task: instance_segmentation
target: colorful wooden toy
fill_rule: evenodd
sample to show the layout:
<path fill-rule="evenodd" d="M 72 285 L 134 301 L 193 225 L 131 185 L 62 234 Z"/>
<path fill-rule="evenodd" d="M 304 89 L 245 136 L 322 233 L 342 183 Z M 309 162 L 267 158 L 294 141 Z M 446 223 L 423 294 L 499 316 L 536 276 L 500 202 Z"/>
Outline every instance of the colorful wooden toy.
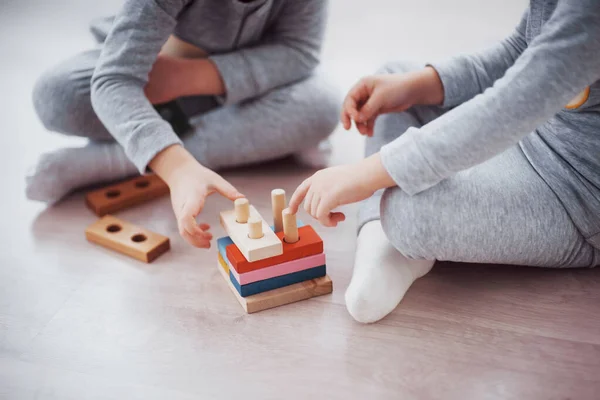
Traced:
<path fill-rule="evenodd" d="M 332 291 L 332 282 L 326 274 L 326 259 L 321 238 L 311 226 L 303 225 L 285 206 L 285 192 L 281 189 L 272 190 L 273 230 L 262 218 L 256 209 L 245 199 L 236 200 L 235 209 L 221 212 L 221 223 L 230 236 L 217 239 L 219 269 L 240 303 L 248 313 L 255 312 L 329 293 Z"/>

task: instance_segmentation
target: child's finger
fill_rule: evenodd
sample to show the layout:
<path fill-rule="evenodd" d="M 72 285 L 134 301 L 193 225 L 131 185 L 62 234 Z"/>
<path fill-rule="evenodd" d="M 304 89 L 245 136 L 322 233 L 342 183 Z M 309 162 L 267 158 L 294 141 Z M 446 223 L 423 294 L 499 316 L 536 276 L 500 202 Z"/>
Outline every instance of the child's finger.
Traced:
<path fill-rule="evenodd" d="M 314 192 L 309 190 L 309 191 L 304 201 L 304 209 L 307 214 L 311 215 L 311 209 L 312 199 L 314 195 Z"/>
<path fill-rule="evenodd" d="M 381 107 L 381 101 L 380 96 L 372 95 L 368 99 L 362 106 L 358 114 L 357 120 L 359 121 L 366 122 L 370 120 L 375 118 L 376 115 L 379 111 Z"/>
<path fill-rule="evenodd" d="M 180 232 L 181 236 L 193 238 L 193 240 L 204 241 L 209 241 L 213 239 L 212 233 L 205 231 L 203 231 L 200 227 L 195 224 L 195 221 L 191 221 L 188 223 L 183 223 L 182 227 L 180 228 Z"/>
<path fill-rule="evenodd" d="M 371 97 L 371 92 L 370 88 L 372 84 L 370 76 L 360 80 L 351 90 L 347 97 L 352 99 L 353 108 L 347 111 L 354 120 L 359 123 L 367 121 L 363 117 L 361 112 L 364 106 L 364 104 L 368 102 Z"/>
<path fill-rule="evenodd" d="M 184 232 L 183 237 L 186 241 L 192 245 L 192 246 L 200 248 L 205 248 L 207 249 L 211 247 L 210 239 L 206 239 L 197 237 L 186 232 Z"/>
<path fill-rule="evenodd" d="M 304 199 L 310 187 L 310 178 L 303 181 L 297 188 L 294 192 L 290 200 L 288 207 L 292 214 L 296 214 L 300 205 Z"/>
<path fill-rule="evenodd" d="M 349 130 L 351 126 L 351 121 L 349 116 L 345 109 L 342 108 L 340 116 L 340 120 L 344 128 L 344 129 Z"/>
<path fill-rule="evenodd" d="M 359 104 L 364 103 L 369 96 L 369 92 L 366 83 L 368 78 L 363 78 L 349 91 L 344 102 L 343 107 L 346 112 L 350 117 L 356 121 L 358 117 L 359 113 Z"/>
<path fill-rule="evenodd" d="M 193 201 L 188 201 L 183 205 L 179 219 L 179 224 L 181 228 L 182 228 L 191 235 L 204 233 L 198 225 L 195 218 L 202 210 L 204 205 L 205 197 L 204 195 L 200 195 Z"/>
<path fill-rule="evenodd" d="M 327 227 L 331 227 L 335 226 L 331 218 L 332 213 L 330 212 L 332 208 L 331 199 L 325 199 L 320 202 L 317 210 L 316 217 L 322 225 Z"/>
<path fill-rule="evenodd" d="M 243 198 L 245 196 L 239 192 L 236 188 L 223 178 L 219 177 L 220 179 L 215 183 L 214 188 L 216 191 L 228 199 L 233 201 L 239 198 Z"/>
<path fill-rule="evenodd" d="M 358 123 L 357 121 L 356 125 L 357 129 L 361 135 L 368 135 L 367 126 L 365 123 Z"/>
<path fill-rule="evenodd" d="M 371 118 L 373 119 L 368 120 L 366 124 L 366 128 L 367 134 L 369 137 L 373 137 L 374 133 L 374 130 L 375 118 Z"/>
<path fill-rule="evenodd" d="M 314 217 L 315 218 L 317 218 L 317 212 L 321 198 L 320 194 L 316 193 L 314 194 L 312 198 L 310 208 L 310 215 Z"/>
<path fill-rule="evenodd" d="M 337 226 L 338 223 L 341 222 L 345 221 L 346 218 L 344 213 L 340 212 L 332 212 L 334 213 L 330 213 L 330 219 L 333 224 L 333 226 Z"/>
<path fill-rule="evenodd" d="M 352 98 L 349 94 L 346 98 L 343 104 L 342 109 L 342 114 L 345 116 L 342 120 L 346 129 L 351 129 L 351 123 L 352 115 L 358 112 L 357 108 L 357 104 L 354 98 Z"/>

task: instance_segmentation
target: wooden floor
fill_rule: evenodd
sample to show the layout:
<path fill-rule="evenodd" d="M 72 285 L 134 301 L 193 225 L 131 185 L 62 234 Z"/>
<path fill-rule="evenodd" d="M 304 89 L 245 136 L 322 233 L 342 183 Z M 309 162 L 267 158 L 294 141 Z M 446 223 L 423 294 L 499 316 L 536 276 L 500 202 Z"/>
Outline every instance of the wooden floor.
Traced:
<path fill-rule="evenodd" d="M 343 295 L 350 279 L 355 241 L 355 217 L 336 230 L 315 227 L 324 239 L 334 294 L 253 315 L 245 315 L 216 269 L 216 250 L 203 251 L 190 248 L 178 237 L 167 198 L 121 213 L 117 216 L 171 237 L 172 250 L 149 266 L 87 244 L 83 228 L 95 220 L 78 194 L 49 210 L 23 199 L 24 169 L 41 151 L 82 142 L 47 134 L 36 119 L 29 99 L 34 78 L 54 62 L 92 44 L 85 30 L 89 19 L 112 11 L 121 0 L 7 1 L 0 4 L 0 88 L 0 167 L 2 171 L 0 247 L 0 399 L 414 399 L 599 399 L 600 391 L 600 270 L 547 270 L 519 267 L 440 264 L 412 287 L 399 309 L 378 324 L 365 326 L 355 323 L 345 311 Z M 366 3 L 333 0 L 331 21 L 324 57 L 342 89 L 389 58 L 432 59 L 480 47 L 507 33 L 515 23 L 525 1 L 478 2 L 474 0 L 418 2 L 377 0 Z M 284 162 L 225 174 L 228 178 L 252 199 L 262 213 L 268 214 L 270 188 L 282 187 L 291 192 L 311 171 Z M 361 143 L 356 133 L 335 132 L 333 163 L 349 162 L 359 158 Z M 218 212 L 229 205 L 213 197 L 204 212 L 207 221 L 218 228 Z M 345 210 L 354 217 L 355 207 Z"/>

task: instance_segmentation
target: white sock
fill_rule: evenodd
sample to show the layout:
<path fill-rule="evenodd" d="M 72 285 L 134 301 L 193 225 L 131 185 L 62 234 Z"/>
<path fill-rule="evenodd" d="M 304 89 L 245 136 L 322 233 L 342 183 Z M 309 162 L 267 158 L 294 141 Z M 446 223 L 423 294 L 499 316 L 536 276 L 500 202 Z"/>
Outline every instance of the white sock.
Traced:
<path fill-rule="evenodd" d="M 380 320 L 396 308 L 413 282 L 430 271 L 435 261 L 408 259 L 395 249 L 386 236 L 379 220 L 366 223 L 361 229 L 358 236 L 354 269 L 351 282 L 345 294 L 346 305 L 349 312 L 355 320 L 364 323 L 370 323 Z"/>
<path fill-rule="evenodd" d="M 28 173 L 26 177 L 26 194 L 27 198 L 52 204 L 58 201 L 72 191 L 81 187 L 121 179 L 138 174 L 136 167 L 127 158 L 121 146 L 116 143 L 91 143 L 83 147 L 77 148 L 67 148 L 44 154 L 40 158 L 37 163 Z"/>

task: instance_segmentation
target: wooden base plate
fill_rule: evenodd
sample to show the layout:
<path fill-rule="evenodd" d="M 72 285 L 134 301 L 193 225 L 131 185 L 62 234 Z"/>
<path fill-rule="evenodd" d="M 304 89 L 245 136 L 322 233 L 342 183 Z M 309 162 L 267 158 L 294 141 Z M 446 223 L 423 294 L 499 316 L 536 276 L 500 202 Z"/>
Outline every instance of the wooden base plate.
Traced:
<path fill-rule="evenodd" d="M 333 285 L 331 279 L 327 275 L 322 277 L 284 287 L 250 296 L 246 297 L 242 297 L 235 288 L 232 283 L 229 275 L 225 270 L 227 267 L 218 262 L 218 269 L 238 301 L 247 313 L 253 313 L 296 302 L 327 294 L 333 292 Z"/>

